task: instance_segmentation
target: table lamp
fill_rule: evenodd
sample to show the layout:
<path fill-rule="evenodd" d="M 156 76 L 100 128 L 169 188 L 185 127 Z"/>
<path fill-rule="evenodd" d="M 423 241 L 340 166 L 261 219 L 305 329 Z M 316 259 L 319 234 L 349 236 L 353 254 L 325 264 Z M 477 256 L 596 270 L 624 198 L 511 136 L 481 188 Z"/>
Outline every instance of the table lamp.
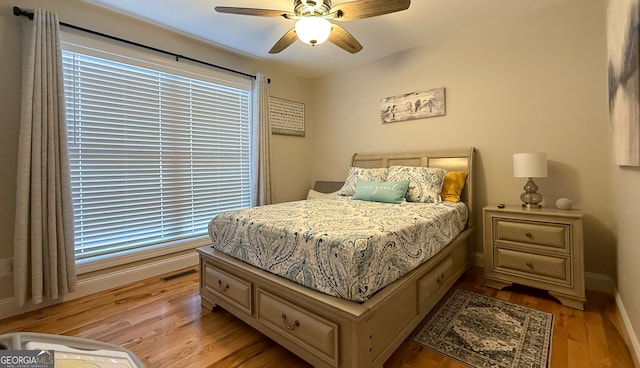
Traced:
<path fill-rule="evenodd" d="M 539 208 L 541 207 L 540 203 L 543 198 L 541 194 L 537 193 L 538 187 L 533 181 L 533 178 L 547 177 L 547 162 L 546 153 L 515 153 L 513 156 L 513 167 L 514 177 L 524 177 L 529 179 L 523 188 L 525 191 L 519 196 L 522 201 L 522 206 L 528 208 Z"/>

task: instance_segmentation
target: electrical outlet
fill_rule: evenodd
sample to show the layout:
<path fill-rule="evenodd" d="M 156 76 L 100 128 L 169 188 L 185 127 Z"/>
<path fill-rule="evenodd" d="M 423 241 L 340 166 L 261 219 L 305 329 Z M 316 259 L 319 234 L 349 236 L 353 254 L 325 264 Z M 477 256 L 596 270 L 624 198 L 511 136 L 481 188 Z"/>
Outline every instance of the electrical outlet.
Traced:
<path fill-rule="evenodd" d="M 7 277 L 13 275 L 13 258 L 3 258 L 5 259 L 0 259 L 0 278 L 5 277 Z"/>

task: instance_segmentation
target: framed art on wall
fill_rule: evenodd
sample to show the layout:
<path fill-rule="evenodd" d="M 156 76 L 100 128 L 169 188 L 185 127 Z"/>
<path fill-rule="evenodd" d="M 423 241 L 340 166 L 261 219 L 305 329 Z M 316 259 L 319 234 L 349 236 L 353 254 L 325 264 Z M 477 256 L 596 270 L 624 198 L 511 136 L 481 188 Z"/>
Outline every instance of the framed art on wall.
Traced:
<path fill-rule="evenodd" d="M 612 126 L 612 141 L 615 163 L 622 166 L 640 166 L 640 84 L 639 71 L 640 61 L 638 36 L 639 28 L 639 13 L 638 0 L 617 0 L 609 1 L 607 17 L 607 33 L 609 90 L 609 102 L 610 122 Z"/>
<path fill-rule="evenodd" d="M 278 134 L 300 136 L 305 137 L 305 104 L 271 96 L 269 99 L 269 114 L 272 134 Z"/>
<path fill-rule="evenodd" d="M 445 87 L 433 89 L 426 91 L 409 93 L 402 95 L 384 98 L 380 102 L 381 123 L 386 123 L 445 115 Z"/>

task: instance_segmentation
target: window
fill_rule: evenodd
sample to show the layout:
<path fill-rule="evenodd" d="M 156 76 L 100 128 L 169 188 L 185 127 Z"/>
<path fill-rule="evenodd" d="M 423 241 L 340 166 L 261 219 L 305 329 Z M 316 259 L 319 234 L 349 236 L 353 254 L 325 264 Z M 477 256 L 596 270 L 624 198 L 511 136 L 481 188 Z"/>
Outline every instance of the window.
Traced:
<path fill-rule="evenodd" d="M 144 61 L 64 43 L 63 60 L 75 232 L 75 255 L 78 263 L 148 249 L 156 249 L 167 244 L 177 244 L 207 237 L 207 222 L 216 214 L 228 210 L 244 208 L 251 206 L 251 81 L 237 83 L 183 70 L 176 70 Z"/>

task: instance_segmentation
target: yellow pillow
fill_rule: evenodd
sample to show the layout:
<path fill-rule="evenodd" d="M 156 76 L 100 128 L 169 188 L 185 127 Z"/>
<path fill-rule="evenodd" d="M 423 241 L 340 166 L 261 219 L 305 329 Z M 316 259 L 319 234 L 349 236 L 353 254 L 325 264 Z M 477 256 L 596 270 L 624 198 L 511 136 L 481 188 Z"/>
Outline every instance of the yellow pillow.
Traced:
<path fill-rule="evenodd" d="M 464 187 L 466 177 L 467 173 L 463 171 L 448 171 L 444 179 L 443 186 L 441 192 L 441 198 L 443 201 L 454 202 L 459 202 L 461 193 Z"/>

